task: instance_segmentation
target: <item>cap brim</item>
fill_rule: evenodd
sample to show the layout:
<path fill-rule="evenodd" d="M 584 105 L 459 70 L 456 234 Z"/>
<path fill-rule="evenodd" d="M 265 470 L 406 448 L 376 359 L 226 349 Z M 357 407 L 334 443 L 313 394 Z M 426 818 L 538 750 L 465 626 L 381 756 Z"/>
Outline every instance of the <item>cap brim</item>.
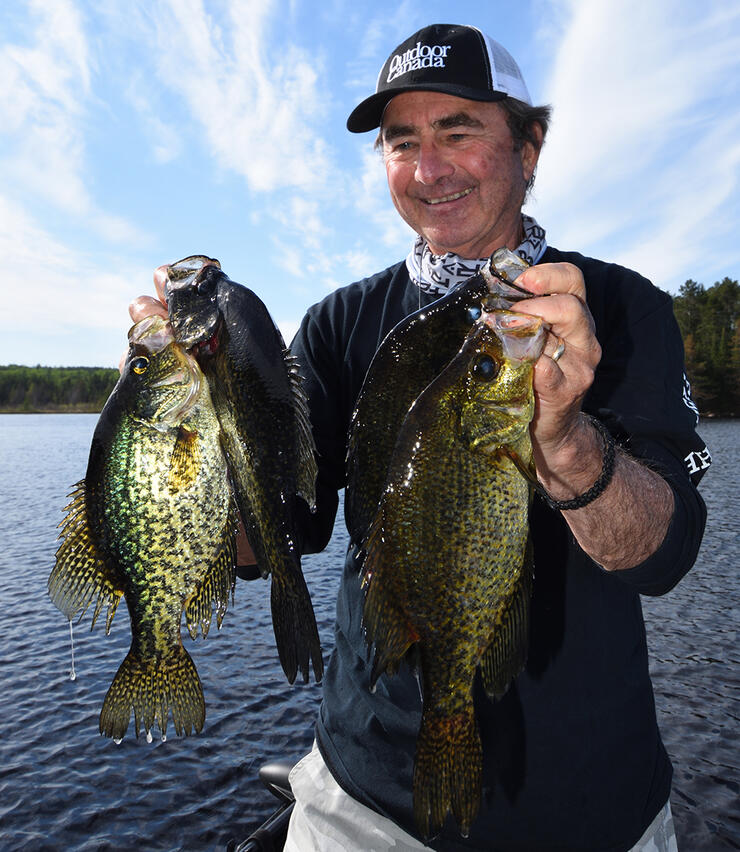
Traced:
<path fill-rule="evenodd" d="M 396 96 L 402 93 L 412 91 L 433 91 L 475 101 L 492 102 L 502 100 L 507 97 L 506 93 L 497 91 L 489 92 L 457 85 L 440 83 L 440 84 L 411 85 L 406 87 L 400 87 L 374 94 L 363 101 L 353 110 L 346 122 L 347 129 L 351 132 L 358 133 L 370 131 L 380 127 L 383 114 L 388 103 Z"/>

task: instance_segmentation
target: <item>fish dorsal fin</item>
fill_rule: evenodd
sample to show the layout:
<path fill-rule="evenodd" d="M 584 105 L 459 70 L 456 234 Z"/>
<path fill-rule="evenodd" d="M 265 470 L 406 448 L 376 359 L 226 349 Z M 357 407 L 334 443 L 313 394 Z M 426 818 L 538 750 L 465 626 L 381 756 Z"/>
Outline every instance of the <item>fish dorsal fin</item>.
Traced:
<path fill-rule="evenodd" d="M 300 372 L 297 358 L 285 349 L 285 358 L 288 369 L 293 399 L 296 420 L 298 456 L 297 487 L 297 492 L 308 504 L 311 511 L 315 511 L 316 505 L 316 478 L 318 470 L 315 454 L 315 445 L 312 432 L 307 398 L 303 388 L 303 379 Z"/>
<path fill-rule="evenodd" d="M 238 510 L 233 504 L 227 520 L 222 532 L 221 546 L 217 556 L 209 567 L 198 588 L 185 602 L 186 622 L 191 638 L 196 639 L 199 626 L 204 639 L 207 635 L 210 627 L 214 604 L 219 629 L 229 602 L 229 595 L 233 596 L 235 582 L 236 536 L 238 525 Z"/>
<path fill-rule="evenodd" d="M 188 490 L 195 484 L 201 467 L 201 453 L 198 438 L 198 433 L 182 425 L 179 427 L 177 439 L 172 454 L 168 477 L 168 486 L 170 493 L 175 494 Z"/>
<path fill-rule="evenodd" d="M 511 682 L 522 670 L 526 662 L 529 640 L 529 613 L 533 574 L 533 550 L 531 539 L 528 539 L 520 578 L 515 586 L 508 604 L 503 610 L 501 622 L 497 625 L 493 640 L 483 655 L 480 664 L 481 673 L 484 687 L 488 696 L 493 700 L 501 698 Z"/>
<path fill-rule="evenodd" d="M 76 484 L 70 496 L 72 500 L 65 509 L 67 515 L 60 525 L 61 531 L 59 536 L 61 543 L 56 553 L 56 562 L 48 580 L 48 592 L 51 600 L 70 621 L 76 617 L 82 618 L 93 598 L 97 595 L 91 630 L 103 608 L 107 604 L 106 633 L 110 630 L 111 623 L 123 592 L 113 570 L 109 566 L 99 550 L 89 528 L 86 505 L 86 485 L 84 480 Z"/>

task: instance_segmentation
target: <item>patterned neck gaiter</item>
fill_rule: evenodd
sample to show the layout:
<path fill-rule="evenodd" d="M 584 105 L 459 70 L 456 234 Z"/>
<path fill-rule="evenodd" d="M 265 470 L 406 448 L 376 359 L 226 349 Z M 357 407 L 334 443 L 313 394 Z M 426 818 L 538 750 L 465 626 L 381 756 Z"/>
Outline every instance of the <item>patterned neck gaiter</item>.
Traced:
<path fill-rule="evenodd" d="M 445 294 L 451 289 L 476 273 L 488 259 L 466 260 L 451 252 L 441 255 L 434 255 L 423 237 L 418 236 L 406 260 L 406 264 L 411 280 L 419 286 L 420 290 L 437 297 Z M 544 230 L 533 217 L 522 214 L 522 220 L 524 239 L 514 252 L 531 265 L 536 264 L 544 253 L 547 247 Z"/>

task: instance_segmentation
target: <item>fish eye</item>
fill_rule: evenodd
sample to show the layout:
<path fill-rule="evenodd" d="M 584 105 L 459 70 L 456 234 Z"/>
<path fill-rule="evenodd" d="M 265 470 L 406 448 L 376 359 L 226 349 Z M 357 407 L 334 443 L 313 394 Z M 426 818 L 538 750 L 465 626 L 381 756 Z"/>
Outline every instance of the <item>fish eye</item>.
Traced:
<path fill-rule="evenodd" d="M 140 375 L 146 371 L 149 364 L 149 359 L 144 356 L 139 356 L 132 360 L 131 365 L 132 369 L 135 374 Z"/>
<path fill-rule="evenodd" d="M 480 318 L 481 314 L 481 307 L 478 305 L 474 305 L 467 308 L 467 317 L 470 322 L 476 322 Z"/>
<path fill-rule="evenodd" d="M 202 280 L 197 283 L 197 291 L 199 294 L 207 297 L 214 294 L 216 287 L 216 280 L 214 276 L 210 275 L 206 275 Z"/>
<path fill-rule="evenodd" d="M 473 362 L 471 371 L 474 378 L 480 381 L 491 381 L 498 375 L 499 369 L 497 362 L 490 356 L 486 354 L 478 354 Z"/>

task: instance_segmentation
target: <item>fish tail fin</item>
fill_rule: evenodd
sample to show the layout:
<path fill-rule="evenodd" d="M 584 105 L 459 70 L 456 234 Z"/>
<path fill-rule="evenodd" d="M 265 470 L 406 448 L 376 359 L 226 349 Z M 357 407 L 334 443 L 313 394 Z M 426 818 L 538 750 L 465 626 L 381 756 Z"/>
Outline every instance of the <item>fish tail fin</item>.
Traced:
<path fill-rule="evenodd" d="M 312 665 L 316 682 L 320 682 L 323 675 L 323 662 L 319 637 L 310 595 L 300 568 L 298 560 L 286 570 L 272 571 L 271 592 L 271 604 L 273 627 L 280 661 L 289 683 L 293 683 L 300 668 L 304 683 L 309 681 L 309 658 Z"/>
<path fill-rule="evenodd" d="M 197 734 L 202 729 L 205 719 L 205 701 L 200 680 L 191 657 L 180 644 L 164 657 L 143 659 L 130 650 L 118 670 L 105 697 L 99 720 L 100 734 L 119 740 L 125 735 L 133 709 L 136 737 L 142 727 L 147 733 L 156 724 L 164 737 L 166 733 L 168 717 L 171 710 L 176 733 L 189 735 L 193 729 Z"/>
<path fill-rule="evenodd" d="M 428 839 L 441 829 L 447 814 L 451 810 L 463 836 L 467 837 L 472 823 L 479 809 L 482 778 L 482 748 L 472 706 L 463 712 L 452 716 L 441 716 L 427 711 L 423 713 L 416 753 L 413 782 L 414 812 L 417 826 L 423 837 Z"/>

